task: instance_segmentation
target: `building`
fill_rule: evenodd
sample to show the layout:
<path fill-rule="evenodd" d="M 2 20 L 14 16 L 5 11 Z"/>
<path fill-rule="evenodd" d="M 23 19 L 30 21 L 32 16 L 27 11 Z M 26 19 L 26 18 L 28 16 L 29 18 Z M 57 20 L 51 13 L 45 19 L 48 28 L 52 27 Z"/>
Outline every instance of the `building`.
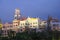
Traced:
<path fill-rule="evenodd" d="M 26 26 L 28 26 L 29 28 L 36 29 L 34 28 L 39 28 L 40 24 L 40 19 L 38 18 L 34 18 L 28 17 L 26 20 Z"/>
<path fill-rule="evenodd" d="M 23 31 L 27 29 L 27 28 L 32 29 L 38 29 L 40 26 L 40 19 L 38 18 L 33 18 L 30 17 L 26 18 L 22 20 L 20 20 L 20 24 L 19 25 L 20 31 Z"/>
<path fill-rule="evenodd" d="M 12 30 L 17 32 L 18 31 L 18 27 L 20 23 L 20 11 L 17 7 L 17 9 L 15 9 L 15 13 L 13 22 L 13 26 Z"/>
<path fill-rule="evenodd" d="M 19 31 L 21 32 L 25 31 L 26 21 L 27 20 L 20 20 Z"/>
<path fill-rule="evenodd" d="M 55 20 L 51 20 L 50 25 L 51 25 L 51 29 L 54 30 L 60 30 L 60 22 Z"/>
<path fill-rule="evenodd" d="M 28 17 L 28 18 L 24 20 L 20 20 L 20 27 L 28 27 L 33 29 L 38 28 L 39 28 L 40 23 L 40 19 L 38 18 L 32 18 Z"/>
<path fill-rule="evenodd" d="M 7 23 L 3 24 L 2 31 L 2 36 L 6 37 L 7 35 L 8 37 L 8 30 L 11 30 L 13 26 L 12 23 L 5 22 Z"/>
<path fill-rule="evenodd" d="M 47 26 L 47 21 L 41 21 L 40 25 L 40 29 L 41 28 L 45 29 Z"/>
<path fill-rule="evenodd" d="M 46 24 L 46 21 L 43 21 L 39 18 L 35 18 L 29 17 L 27 18 L 23 17 L 21 18 L 20 10 L 19 9 L 15 9 L 15 13 L 13 23 L 13 29 L 12 27 L 13 30 L 18 32 L 19 31 L 23 31 L 27 29 L 25 28 L 34 29 L 45 28 Z"/>
<path fill-rule="evenodd" d="M 14 31 L 18 31 L 19 23 L 20 25 L 20 20 L 15 20 L 17 19 L 13 20 L 13 26 L 12 30 Z"/>
<path fill-rule="evenodd" d="M 36 18 L 28 17 L 29 18 L 22 17 L 21 19 L 20 10 L 19 9 L 15 9 L 15 13 L 13 23 L 13 30 L 16 31 L 23 31 L 27 28 L 31 29 L 35 29 L 44 28 L 42 26 L 46 24 L 43 20 L 42 22 L 40 18 Z"/>

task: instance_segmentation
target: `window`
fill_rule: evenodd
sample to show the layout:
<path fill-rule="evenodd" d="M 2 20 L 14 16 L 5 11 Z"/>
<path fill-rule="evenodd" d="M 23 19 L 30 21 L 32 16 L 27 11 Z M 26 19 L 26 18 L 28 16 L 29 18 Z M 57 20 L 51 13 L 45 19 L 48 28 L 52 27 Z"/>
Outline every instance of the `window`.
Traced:
<path fill-rule="evenodd" d="M 9 26 L 12 27 L 12 26 L 13 25 Z"/>
<path fill-rule="evenodd" d="M 31 25 L 30 27 L 32 27 Z"/>
<path fill-rule="evenodd" d="M 33 22 L 33 24 L 37 24 L 37 22 Z"/>
<path fill-rule="evenodd" d="M 2 27 L 5 28 L 5 26 Z"/>
<path fill-rule="evenodd" d="M 16 26 L 18 26 L 17 24 Z"/>
<path fill-rule="evenodd" d="M 19 30 L 22 31 L 22 30 L 23 29 Z"/>
<path fill-rule="evenodd" d="M 22 25 L 22 24 L 21 23 L 21 25 Z"/>
<path fill-rule="evenodd" d="M 24 23 L 23 24 L 24 26 Z"/>
<path fill-rule="evenodd" d="M 58 24 L 53 24 L 53 26 L 58 26 Z"/>
<path fill-rule="evenodd" d="M 35 24 L 34 22 L 33 24 Z"/>
<path fill-rule="evenodd" d="M 29 25 L 29 23 L 26 23 L 26 25 Z"/>
<path fill-rule="evenodd" d="M 22 28 L 21 26 L 20 28 Z"/>
<path fill-rule="evenodd" d="M 32 26 L 35 27 L 37 26 Z"/>

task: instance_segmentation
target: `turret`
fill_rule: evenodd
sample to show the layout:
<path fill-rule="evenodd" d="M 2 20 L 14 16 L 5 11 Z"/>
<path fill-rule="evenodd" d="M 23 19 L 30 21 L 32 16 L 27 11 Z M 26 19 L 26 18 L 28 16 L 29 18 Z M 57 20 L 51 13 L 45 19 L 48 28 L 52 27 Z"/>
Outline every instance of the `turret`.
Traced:
<path fill-rule="evenodd" d="M 20 11 L 17 7 L 17 9 L 15 9 L 15 13 L 14 18 L 15 19 L 19 20 L 20 18 Z"/>

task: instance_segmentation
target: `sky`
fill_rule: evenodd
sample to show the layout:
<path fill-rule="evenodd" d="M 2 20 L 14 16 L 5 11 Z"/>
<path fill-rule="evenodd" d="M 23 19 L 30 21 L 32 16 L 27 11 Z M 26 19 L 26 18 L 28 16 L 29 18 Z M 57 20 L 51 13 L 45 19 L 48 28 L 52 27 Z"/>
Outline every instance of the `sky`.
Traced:
<path fill-rule="evenodd" d="M 19 8 L 21 12 L 21 15 L 24 16 L 29 17 L 27 16 L 34 17 L 38 17 L 42 19 L 47 19 L 48 15 L 52 15 L 50 16 L 55 17 L 59 19 L 60 19 L 60 0 L 0 0 L 0 18 L 1 18 L 3 22 L 12 22 L 12 21 L 14 18 L 14 13 L 16 8 Z"/>

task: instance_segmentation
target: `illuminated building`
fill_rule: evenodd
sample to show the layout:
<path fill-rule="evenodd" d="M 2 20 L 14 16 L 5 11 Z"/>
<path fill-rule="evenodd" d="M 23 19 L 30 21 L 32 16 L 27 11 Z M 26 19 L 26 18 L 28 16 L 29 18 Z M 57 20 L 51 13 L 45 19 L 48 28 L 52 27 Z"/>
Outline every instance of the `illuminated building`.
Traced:
<path fill-rule="evenodd" d="M 44 28 L 43 29 L 47 27 L 47 21 L 41 21 L 40 26 L 40 28 Z"/>
<path fill-rule="evenodd" d="M 19 9 L 15 9 L 15 13 L 13 23 L 13 30 L 16 31 L 18 30 L 18 28 L 20 20 L 20 10 Z"/>
<path fill-rule="evenodd" d="M 20 25 L 19 26 L 20 32 L 25 31 L 26 21 L 27 20 L 20 20 Z"/>
<path fill-rule="evenodd" d="M 11 30 L 13 26 L 12 23 L 5 22 L 7 23 L 3 24 L 2 31 L 2 35 L 4 36 L 8 36 L 8 30 Z"/>
<path fill-rule="evenodd" d="M 28 28 L 34 28 L 32 29 L 39 28 L 40 23 L 40 19 L 38 18 L 32 18 L 28 17 L 26 21 L 26 26 L 30 27 Z"/>
<path fill-rule="evenodd" d="M 17 19 L 13 20 L 13 30 L 16 31 L 18 30 L 18 28 L 20 20 L 15 20 Z"/>
<path fill-rule="evenodd" d="M 28 17 L 28 18 L 21 20 L 20 19 L 20 24 L 19 25 L 20 31 L 24 31 L 26 28 L 33 29 L 38 29 L 40 26 L 40 19 L 38 18 L 34 18 Z"/>
<path fill-rule="evenodd" d="M 51 21 L 50 23 L 51 27 L 52 30 L 56 30 L 60 31 L 60 21 L 59 21 L 56 19 L 52 20 Z"/>

